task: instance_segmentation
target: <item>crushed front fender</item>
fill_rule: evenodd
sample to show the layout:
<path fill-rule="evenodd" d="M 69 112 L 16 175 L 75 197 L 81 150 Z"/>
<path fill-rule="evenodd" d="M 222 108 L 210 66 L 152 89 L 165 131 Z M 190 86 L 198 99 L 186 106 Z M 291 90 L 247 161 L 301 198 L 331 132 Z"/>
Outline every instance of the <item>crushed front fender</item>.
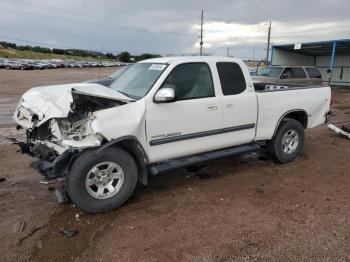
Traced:
<path fill-rule="evenodd" d="M 68 168 L 70 165 L 71 160 L 75 158 L 75 156 L 79 153 L 78 150 L 74 150 L 70 149 L 64 152 L 55 158 L 51 161 L 46 159 L 41 159 L 30 164 L 31 167 L 39 171 L 41 175 L 43 175 L 44 176 L 46 180 L 50 180 L 55 179 L 59 177 L 63 177 L 67 174 Z"/>

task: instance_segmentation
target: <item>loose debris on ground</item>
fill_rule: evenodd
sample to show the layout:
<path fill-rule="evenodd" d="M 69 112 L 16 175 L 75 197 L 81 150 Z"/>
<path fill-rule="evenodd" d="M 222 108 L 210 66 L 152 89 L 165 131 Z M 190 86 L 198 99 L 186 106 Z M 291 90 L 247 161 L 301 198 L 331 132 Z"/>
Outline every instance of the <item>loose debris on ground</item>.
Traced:
<path fill-rule="evenodd" d="M 78 233 L 78 231 L 76 229 L 72 228 L 60 228 L 59 232 L 63 235 L 67 236 L 68 237 L 72 237 Z"/>
<path fill-rule="evenodd" d="M 329 123 L 328 128 L 331 130 L 337 133 L 342 136 L 347 138 L 350 139 L 350 127 L 344 126 L 343 124 L 342 128 L 339 128 L 332 124 L 330 124 Z"/>
<path fill-rule="evenodd" d="M 71 202 L 70 201 L 69 197 L 64 187 L 60 187 L 62 188 L 55 189 L 55 195 L 57 200 L 59 204 L 63 204 Z"/>

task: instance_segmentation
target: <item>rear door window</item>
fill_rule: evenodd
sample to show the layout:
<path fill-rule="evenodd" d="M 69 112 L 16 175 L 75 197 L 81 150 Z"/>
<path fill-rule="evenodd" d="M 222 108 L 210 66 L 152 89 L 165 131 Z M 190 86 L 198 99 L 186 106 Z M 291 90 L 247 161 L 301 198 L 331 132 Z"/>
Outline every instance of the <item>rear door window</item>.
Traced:
<path fill-rule="evenodd" d="M 231 62 L 219 62 L 216 64 L 220 80 L 222 91 L 224 95 L 225 96 L 234 95 L 242 93 L 246 88 L 246 85 L 245 78 L 242 71 L 240 66 L 238 64 Z"/>
<path fill-rule="evenodd" d="M 313 67 L 308 67 L 310 68 L 306 68 L 306 70 L 309 76 L 309 78 L 321 78 L 321 74 L 317 68 Z"/>
<path fill-rule="evenodd" d="M 306 75 L 304 69 L 300 67 L 288 67 L 290 68 L 285 68 L 285 69 L 282 75 L 287 75 L 286 79 L 301 78 L 306 78 Z"/>

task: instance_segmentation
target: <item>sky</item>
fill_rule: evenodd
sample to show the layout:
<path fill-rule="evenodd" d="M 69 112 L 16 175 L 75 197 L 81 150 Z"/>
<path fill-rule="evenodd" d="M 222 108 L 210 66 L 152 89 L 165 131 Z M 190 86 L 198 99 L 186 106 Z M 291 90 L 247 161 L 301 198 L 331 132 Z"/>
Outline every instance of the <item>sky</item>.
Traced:
<path fill-rule="evenodd" d="M 200 12 L 204 9 L 204 52 L 215 55 L 226 55 L 229 47 L 229 54 L 235 57 L 247 59 L 259 59 L 265 57 L 268 23 L 272 21 L 271 43 L 275 44 L 350 38 L 350 0 L 202 0 L 145 0 L 139 1 L 131 0 L 0 0 L 0 40 L 24 44 L 66 48 L 75 48 L 117 53 L 128 50 L 131 54 L 154 53 L 163 55 L 172 54 L 190 54 L 199 52 L 199 34 Z"/>

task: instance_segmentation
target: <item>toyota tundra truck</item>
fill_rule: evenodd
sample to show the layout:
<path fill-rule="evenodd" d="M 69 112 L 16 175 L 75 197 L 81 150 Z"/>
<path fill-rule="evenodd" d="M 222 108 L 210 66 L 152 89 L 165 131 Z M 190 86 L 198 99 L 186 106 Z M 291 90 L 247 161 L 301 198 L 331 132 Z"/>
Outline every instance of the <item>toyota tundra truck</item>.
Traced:
<path fill-rule="evenodd" d="M 66 190 L 72 202 L 88 212 L 105 212 L 118 207 L 127 201 L 134 191 L 137 182 L 147 185 L 149 175 L 156 175 L 175 169 L 194 166 L 209 160 L 260 150 L 265 150 L 280 163 L 287 163 L 294 160 L 304 148 L 304 130 L 324 124 L 330 111 L 331 91 L 330 86 L 267 86 L 256 91 L 246 65 L 239 59 L 224 57 L 196 56 L 198 57 L 167 57 L 145 60 L 134 64 L 108 87 L 91 83 L 82 83 L 36 87 L 24 93 L 13 116 L 18 129 L 26 129 L 27 142 L 18 142 L 23 151 L 35 157 L 35 161 L 30 165 L 36 169 L 47 179 L 65 178 Z"/>

